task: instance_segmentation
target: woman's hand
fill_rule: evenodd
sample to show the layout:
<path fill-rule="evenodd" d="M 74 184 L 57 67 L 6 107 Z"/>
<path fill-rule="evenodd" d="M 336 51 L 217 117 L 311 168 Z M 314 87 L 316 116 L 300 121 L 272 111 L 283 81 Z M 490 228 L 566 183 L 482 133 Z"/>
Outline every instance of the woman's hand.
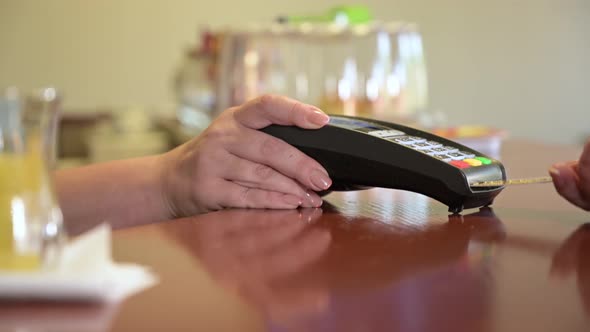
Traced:
<path fill-rule="evenodd" d="M 292 125 L 308 129 L 319 129 L 329 121 L 329 117 L 317 108 L 284 97 L 274 96 L 263 96 L 237 107 L 226 110 L 198 137 L 161 156 L 163 174 L 162 179 L 163 193 L 172 217 L 185 216 L 229 207 L 250 208 L 288 209 L 300 207 L 320 207 L 323 200 L 313 191 L 321 191 L 330 188 L 331 181 L 325 169 L 317 162 L 283 141 L 258 130 L 272 124 Z"/>

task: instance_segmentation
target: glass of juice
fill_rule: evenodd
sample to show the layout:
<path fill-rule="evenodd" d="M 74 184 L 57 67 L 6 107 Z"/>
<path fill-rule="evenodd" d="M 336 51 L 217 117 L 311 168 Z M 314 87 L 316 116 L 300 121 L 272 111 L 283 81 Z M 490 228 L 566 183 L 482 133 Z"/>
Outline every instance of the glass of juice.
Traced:
<path fill-rule="evenodd" d="M 21 98 L 12 89 L 0 97 L 0 273 L 8 272 L 36 271 L 54 266 L 57 260 L 61 246 L 65 237 L 62 214 L 55 198 L 49 169 L 54 159 L 55 143 L 55 135 L 59 105 L 59 99 L 54 89 L 42 89 L 25 98 Z"/>

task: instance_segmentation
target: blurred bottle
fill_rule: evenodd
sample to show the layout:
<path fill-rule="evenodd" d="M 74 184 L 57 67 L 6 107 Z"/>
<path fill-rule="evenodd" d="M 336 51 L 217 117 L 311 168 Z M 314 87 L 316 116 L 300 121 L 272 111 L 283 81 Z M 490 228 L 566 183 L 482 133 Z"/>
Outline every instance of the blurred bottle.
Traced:
<path fill-rule="evenodd" d="M 325 55 L 323 68 L 325 84 L 323 88 L 324 94 L 318 104 L 321 108 L 330 113 L 365 117 L 415 126 L 419 125 L 420 117 L 427 112 L 428 102 L 428 86 L 426 66 L 421 36 L 415 25 L 405 23 L 389 22 L 355 26 L 348 29 L 334 30 L 325 44 L 323 52 Z"/>
<path fill-rule="evenodd" d="M 201 45 L 188 50 L 185 55 L 176 73 L 174 84 L 175 92 L 178 104 L 177 113 L 177 118 L 182 125 L 197 132 L 203 130 L 210 124 L 215 106 L 215 86 L 217 66 L 218 42 L 218 36 L 208 31 L 204 31 L 201 36 Z"/>
<path fill-rule="evenodd" d="M 225 33 L 220 53 L 220 62 L 217 80 L 217 111 L 241 104 L 250 99 L 266 93 L 282 94 L 319 107 L 327 113 L 357 116 L 416 126 L 428 115 L 428 92 L 427 67 L 421 34 L 416 24 L 404 22 L 382 22 L 373 19 L 369 10 L 363 6 L 340 6 L 320 15 L 302 16 L 287 16 L 279 18 L 280 23 L 268 24 L 258 24 L 252 27 L 228 29 Z"/>
<path fill-rule="evenodd" d="M 34 270 L 51 266 L 55 263 L 65 236 L 62 213 L 56 200 L 50 175 L 50 169 L 55 163 L 55 153 L 57 124 L 59 113 L 59 98 L 54 88 L 40 90 L 32 94 L 22 102 L 15 90 L 10 90 L 0 98 L 0 270 Z"/>

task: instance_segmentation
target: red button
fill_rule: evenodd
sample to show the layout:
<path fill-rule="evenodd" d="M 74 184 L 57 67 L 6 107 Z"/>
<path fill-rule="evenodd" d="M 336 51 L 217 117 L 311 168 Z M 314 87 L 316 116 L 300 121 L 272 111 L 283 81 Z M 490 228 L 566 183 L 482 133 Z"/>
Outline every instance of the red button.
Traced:
<path fill-rule="evenodd" d="M 461 169 L 468 168 L 471 166 L 467 163 L 462 161 L 456 160 L 452 161 L 449 163 Z"/>

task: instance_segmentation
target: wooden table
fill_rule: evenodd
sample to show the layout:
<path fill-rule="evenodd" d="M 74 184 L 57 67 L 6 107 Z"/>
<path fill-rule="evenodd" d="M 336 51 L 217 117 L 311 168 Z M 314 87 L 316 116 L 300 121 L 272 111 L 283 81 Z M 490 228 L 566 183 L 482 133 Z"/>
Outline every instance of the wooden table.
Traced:
<path fill-rule="evenodd" d="M 381 189 L 328 195 L 323 209 L 291 211 L 230 210 L 115 231 L 114 252 L 116 260 L 135 262 L 153 267 L 161 280 L 158 285 L 129 299 L 118 306 L 45 305 L 41 304 L 3 305 L 0 309 L 0 331 L 17 331 L 17 327 L 44 327 L 37 330 L 104 331 L 342 331 L 467 331 L 590 331 L 590 225 L 590 215 L 561 199 L 550 184 L 506 188 L 491 209 L 465 211 L 461 217 L 449 217 L 445 206 L 424 196 L 408 192 Z M 545 175 L 547 167 L 553 162 L 577 158 L 578 149 L 519 142 L 507 142 L 500 157 L 512 177 Z"/>

